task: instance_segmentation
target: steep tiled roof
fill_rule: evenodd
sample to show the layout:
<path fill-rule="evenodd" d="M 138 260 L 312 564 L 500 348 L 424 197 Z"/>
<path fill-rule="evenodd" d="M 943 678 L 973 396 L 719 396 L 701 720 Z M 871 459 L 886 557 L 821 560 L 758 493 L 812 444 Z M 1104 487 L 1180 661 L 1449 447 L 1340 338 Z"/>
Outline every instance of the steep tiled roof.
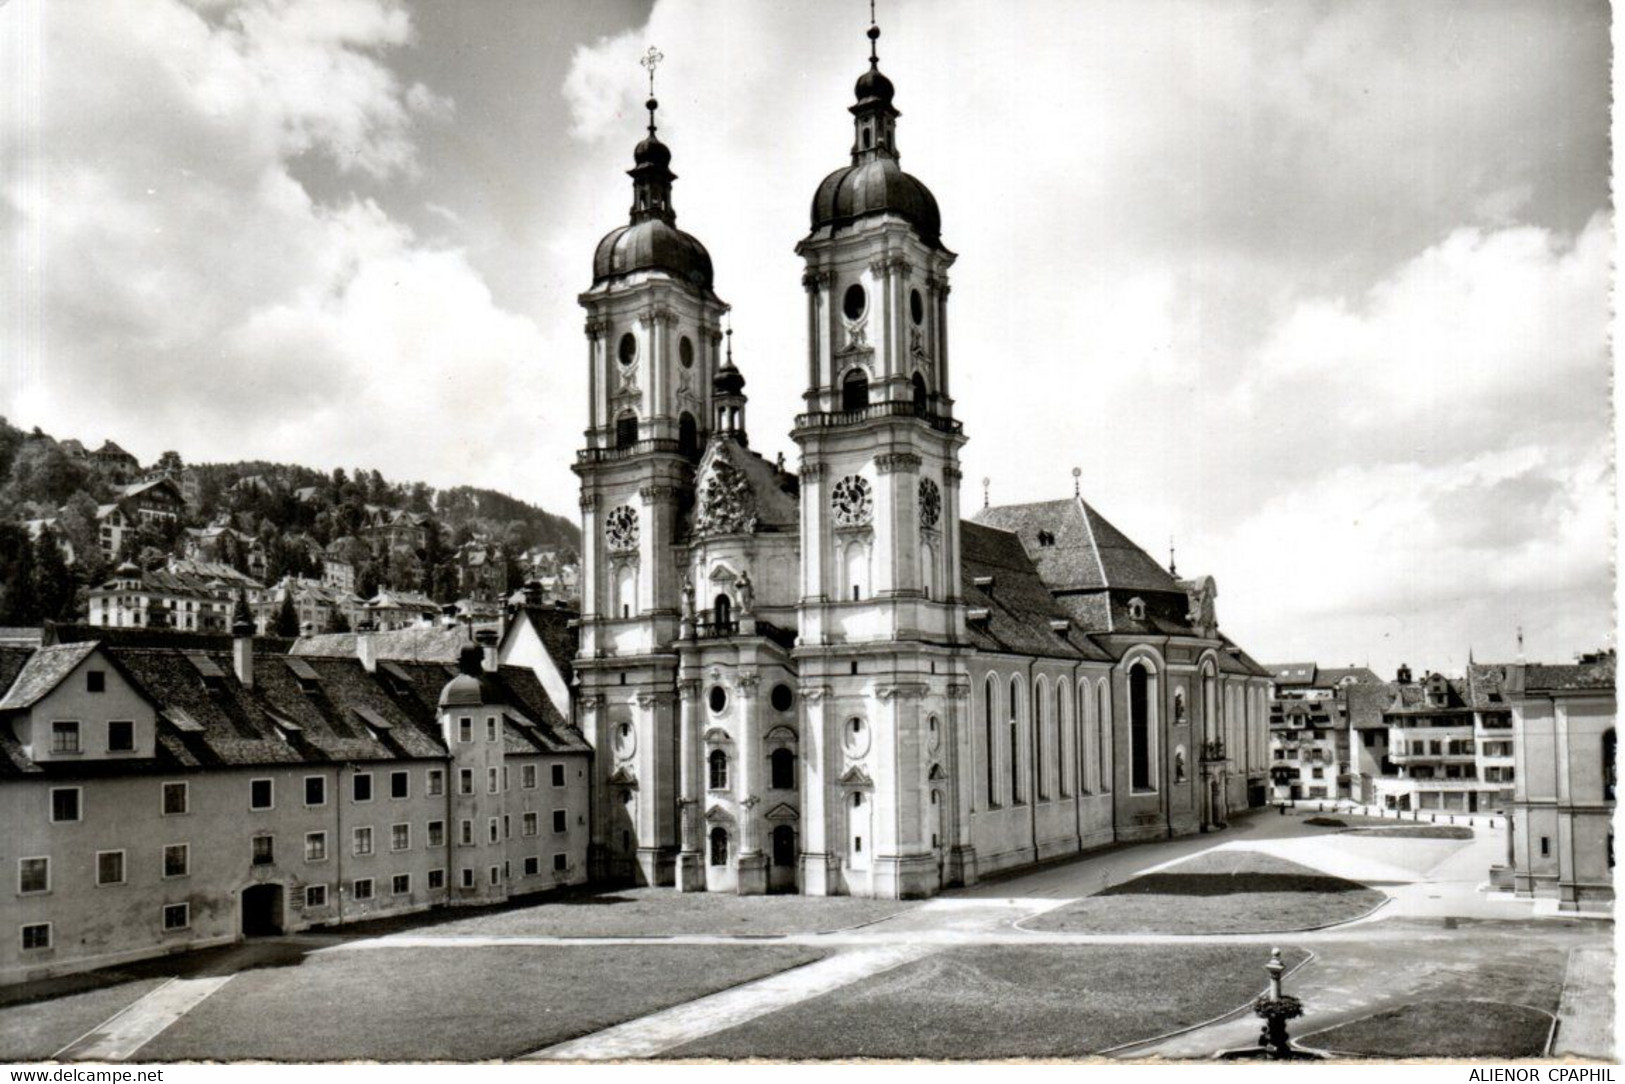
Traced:
<path fill-rule="evenodd" d="M 27 661 L 0 701 L 0 711 L 26 709 L 50 692 L 98 647 L 95 642 L 39 648 Z"/>
<path fill-rule="evenodd" d="M 1054 658 L 1108 660 L 1111 656 L 1094 644 L 1046 588 L 1018 538 L 1013 532 L 991 528 L 974 522 L 961 523 L 962 589 L 968 608 L 987 611 L 987 620 L 967 622 L 971 641 L 984 650 Z M 1065 632 L 1051 626 L 1056 620 L 1069 622 Z M 977 586 L 977 579 L 991 579 L 991 584 Z"/>
<path fill-rule="evenodd" d="M 1357 683 L 1347 687 L 1343 694 L 1351 726 L 1357 729 L 1379 729 L 1386 726 L 1383 716 L 1395 699 L 1397 686 L 1386 683 Z"/>
<path fill-rule="evenodd" d="M 1571 691 L 1612 689 L 1615 685 L 1616 661 L 1612 653 L 1592 661 L 1560 665 L 1532 664 L 1526 666 L 1524 688 L 1528 691 Z"/>
<path fill-rule="evenodd" d="M 515 615 L 516 619 L 521 617 L 533 627 L 540 638 L 549 656 L 567 681 L 571 679 L 574 659 L 578 649 L 579 633 L 571 624 L 579 615 L 575 610 L 546 605 L 523 605 Z"/>
<path fill-rule="evenodd" d="M 1363 665 L 1338 668 L 1321 668 L 1318 672 L 1318 680 L 1325 685 L 1334 687 L 1349 679 L 1356 683 L 1369 684 L 1380 684 L 1382 680 L 1374 671 Z"/>
<path fill-rule="evenodd" d="M 212 651 L 230 650 L 233 638 L 227 633 L 208 633 L 159 628 L 121 628 L 62 623 L 46 625 L 44 643 L 48 645 L 98 641 L 117 647 L 181 648 Z M 294 642 L 285 638 L 255 637 L 255 653 L 286 654 Z"/>
<path fill-rule="evenodd" d="M 1505 694 L 1504 687 L 1507 678 L 1506 667 L 1498 664 L 1475 664 L 1469 664 L 1461 686 L 1466 703 L 1477 710 L 1510 711 L 1511 704 Z"/>
<path fill-rule="evenodd" d="M 1044 582 L 1057 591 L 1110 588 L 1184 594 L 1174 577 L 1084 500 L 1074 499 L 985 508 L 975 516 L 975 522 L 1015 533 L 1031 555 Z"/>
<path fill-rule="evenodd" d="M 467 630 L 460 628 L 411 628 L 370 632 L 373 656 L 377 659 L 430 661 L 444 663 L 456 663 L 462 647 L 469 642 Z M 290 654 L 299 656 L 357 658 L 358 632 L 320 634 L 302 638 L 294 642 Z"/>
<path fill-rule="evenodd" d="M 1300 663 L 1269 664 L 1268 668 L 1277 687 L 1314 686 L 1318 666 L 1314 662 Z"/>

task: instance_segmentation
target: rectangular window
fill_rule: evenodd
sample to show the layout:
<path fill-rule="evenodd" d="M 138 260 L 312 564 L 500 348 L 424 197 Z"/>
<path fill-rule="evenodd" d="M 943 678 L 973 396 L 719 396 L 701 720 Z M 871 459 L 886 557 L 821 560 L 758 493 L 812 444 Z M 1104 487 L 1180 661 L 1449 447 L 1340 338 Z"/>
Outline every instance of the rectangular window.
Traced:
<path fill-rule="evenodd" d="M 394 874 L 391 881 L 391 894 L 396 896 L 407 895 L 411 893 L 411 879 L 410 874 Z"/>
<path fill-rule="evenodd" d="M 162 784 L 161 802 L 163 815 L 183 815 L 189 812 L 189 784 L 185 782 L 167 782 Z"/>
<path fill-rule="evenodd" d="M 459 795 L 471 795 L 474 793 L 473 782 L 473 770 L 468 768 L 459 769 Z"/>
<path fill-rule="evenodd" d="M 358 773 L 352 777 L 352 798 L 355 803 L 371 802 L 373 796 L 372 783 L 373 782 L 371 773 Z"/>
<path fill-rule="evenodd" d="M 445 888 L 445 871 L 442 869 L 429 870 L 427 877 L 428 877 L 427 883 L 429 890 L 440 890 Z"/>
<path fill-rule="evenodd" d="M 305 886 L 305 906 L 308 909 L 327 907 L 327 886 L 323 884 Z"/>
<path fill-rule="evenodd" d="M 167 904 L 162 909 L 163 930 L 168 931 L 184 930 L 190 926 L 189 903 Z"/>
<path fill-rule="evenodd" d="M 371 826 L 367 827 L 358 827 L 353 830 L 353 854 L 358 856 L 371 855 L 373 851 L 373 832 Z"/>
<path fill-rule="evenodd" d="M 307 776 L 304 780 L 304 804 L 308 807 L 320 807 L 326 805 L 326 779 L 322 776 Z"/>
<path fill-rule="evenodd" d="M 55 754 L 76 754 L 81 752 L 80 735 L 80 724 L 75 721 L 57 721 L 52 723 L 52 736 L 51 751 Z"/>
<path fill-rule="evenodd" d="M 65 787 L 51 789 L 51 822 L 56 823 L 78 822 L 81 818 L 81 787 Z"/>
<path fill-rule="evenodd" d="M 390 775 L 390 798 L 395 799 L 405 799 L 409 797 L 409 773 L 405 771 L 393 771 Z"/>
<path fill-rule="evenodd" d="M 274 793 L 273 780 L 268 778 L 250 780 L 250 810 L 268 810 L 274 807 Z"/>
<path fill-rule="evenodd" d="M 458 743 L 468 743 L 472 741 L 472 722 L 471 718 L 461 716 L 458 720 Z"/>
<path fill-rule="evenodd" d="M 46 857 L 19 858 L 18 867 L 18 892 L 22 894 L 41 893 L 50 891 L 50 859 Z"/>
<path fill-rule="evenodd" d="M 563 833 L 567 831 L 567 812 L 564 810 L 554 810 L 552 814 L 552 824 L 554 833 Z"/>
<path fill-rule="evenodd" d="M 125 884 L 125 852 L 121 850 L 98 852 L 96 858 L 97 886 Z"/>
<path fill-rule="evenodd" d="M 553 868 L 555 872 L 565 872 L 567 869 L 567 855 L 562 853 L 556 853 L 553 857 Z"/>
<path fill-rule="evenodd" d="M 52 928 L 50 923 L 38 923 L 21 926 L 21 946 L 24 951 L 49 949 L 51 945 L 51 936 Z"/>
<path fill-rule="evenodd" d="M 428 846 L 432 848 L 444 846 L 445 833 L 443 821 L 436 820 L 427 823 L 427 832 Z"/>
<path fill-rule="evenodd" d="M 488 879 L 490 885 L 495 886 L 499 884 L 501 879 L 501 871 L 500 867 L 492 865 L 488 870 Z"/>
<path fill-rule="evenodd" d="M 359 878 L 353 881 L 352 898 L 357 901 L 371 900 L 374 896 L 374 882 L 372 878 Z"/>
<path fill-rule="evenodd" d="M 499 782 L 498 769 L 494 767 L 487 768 L 487 790 L 488 794 L 495 794 L 499 792 Z"/>
<path fill-rule="evenodd" d="M 1546 857 L 1550 855 L 1550 838 L 1543 835 L 1540 839 L 1540 852 L 1541 856 Z"/>
<path fill-rule="evenodd" d="M 528 877 L 538 875 L 540 871 L 539 862 L 539 857 L 531 856 L 523 859 L 523 875 Z"/>
<path fill-rule="evenodd" d="M 87 670 L 86 675 L 86 691 L 90 693 L 104 693 L 106 688 L 106 675 L 104 671 L 98 670 Z"/>
<path fill-rule="evenodd" d="M 440 769 L 431 769 L 427 772 L 426 787 L 429 796 L 438 796 L 444 793 L 444 772 Z"/>
<path fill-rule="evenodd" d="M 562 764 L 553 764 L 551 767 L 551 785 L 556 788 L 564 787 L 566 785 L 565 778 L 565 766 Z"/>
<path fill-rule="evenodd" d="M 325 831 L 308 832 L 305 837 L 305 862 L 319 862 L 324 861 L 328 858 L 327 845 L 327 836 Z"/>
<path fill-rule="evenodd" d="M 463 846 L 471 846 L 474 844 L 473 833 L 473 821 L 469 819 L 465 819 L 460 822 L 460 844 Z"/>
<path fill-rule="evenodd" d="M 463 868 L 461 871 L 461 886 L 466 889 L 472 889 L 475 885 L 475 874 L 473 868 Z"/>
<path fill-rule="evenodd" d="M 493 817 L 489 819 L 488 826 L 488 841 L 492 843 L 498 842 L 500 838 L 499 833 L 499 824 L 498 819 Z"/>
<path fill-rule="evenodd" d="M 522 835 L 527 837 L 536 835 L 538 831 L 538 815 L 534 812 L 526 812 L 522 814 Z"/>
<path fill-rule="evenodd" d="M 391 825 L 391 851 L 403 851 L 409 849 L 411 845 L 410 834 L 410 825 L 405 823 Z"/>
<path fill-rule="evenodd" d="M 168 878 L 181 877 L 189 874 L 189 844 L 182 843 L 166 845 L 163 851 L 163 877 Z"/>
<path fill-rule="evenodd" d="M 108 726 L 108 752 L 115 752 L 133 751 L 135 747 L 134 742 L 134 723 L 130 721 L 109 721 Z"/>
<path fill-rule="evenodd" d="M 269 865 L 274 863 L 274 837 L 267 835 L 252 837 L 252 865 Z"/>
<path fill-rule="evenodd" d="M 496 742 L 498 734 L 497 723 L 495 716 L 489 716 L 486 721 L 487 726 L 486 731 L 486 740 L 489 742 Z"/>
<path fill-rule="evenodd" d="M 523 789 L 535 789 L 538 784 L 538 779 L 537 766 L 534 764 L 527 764 L 522 766 L 521 772 L 522 784 Z"/>
<path fill-rule="evenodd" d="M 508 766 L 504 765 L 501 770 L 501 791 L 506 792 L 511 789 L 510 774 Z"/>
<path fill-rule="evenodd" d="M 505 813 L 502 817 L 502 838 L 507 839 L 511 838 L 511 817 Z"/>

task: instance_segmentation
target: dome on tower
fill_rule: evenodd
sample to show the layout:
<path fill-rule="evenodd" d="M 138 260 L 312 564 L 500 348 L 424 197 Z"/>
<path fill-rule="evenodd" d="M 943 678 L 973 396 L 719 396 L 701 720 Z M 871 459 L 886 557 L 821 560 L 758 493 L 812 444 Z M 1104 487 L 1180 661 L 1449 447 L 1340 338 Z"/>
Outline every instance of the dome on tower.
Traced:
<path fill-rule="evenodd" d="M 926 244 L 941 247 L 941 217 L 935 198 L 925 185 L 902 169 L 894 157 L 875 157 L 870 160 L 839 169 L 829 174 L 818 186 L 812 203 L 811 218 L 812 231 L 838 230 L 868 216 L 893 213 L 909 221 Z"/>
<path fill-rule="evenodd" d="M 855 95 L 859 102 L 873 100 L 886 104 L 891 104 L 895 94 L 895 89 L 891 81 L 875 67 L 872 68 L 860 76 L 855 85 Z"/>
<path fill-rule="evenodd" d="M 697 239 L 661 218 L 651 218 L 619 227 L 608 234 L 599 242 L 594 257 L 593 275 L 595 284 L 638 271 L 663 271 L 681 280 L 706 289 L 713 286 L 713 267 L 708 251 Z"/>

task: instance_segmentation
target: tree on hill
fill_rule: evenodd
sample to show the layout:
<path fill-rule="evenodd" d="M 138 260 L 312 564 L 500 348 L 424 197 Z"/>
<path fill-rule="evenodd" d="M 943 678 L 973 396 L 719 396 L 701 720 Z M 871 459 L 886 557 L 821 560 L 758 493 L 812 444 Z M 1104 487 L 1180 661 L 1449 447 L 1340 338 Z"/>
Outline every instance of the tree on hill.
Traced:
<path fill-rule="evenodd" d="M 327 633 L 346 633 L 352 631 L 350 623 L 340 608 L 335 607 L 330 612 L 323 631 Z"/>
<path fill-rule="evenodd" d="M 43 619 L 56 621 L 71 620 L 74 615 L 76 583 L 63 555 L 57 533 L 49 526 L 44 526 L 33 543 L 34 553 L 33 568 L 35 588 L 34 592 L 40 615 Z"/>
<path fill-rule="evenodd" d="M 300 633 L 300 624 L 293 598 L 293 593 L 290 589 L 284 593 L 282 604 L 276 615 L 273 626 L 274 635 L 283 638 L 297 638 Z"/>
<path fill-rule="evenodd" d="M 34 561 L 34 548 L 26 528 L 17 523 L 0 523 L 0 626 L 32 626 L 40 623 L 41 615 L 37 600 Z"/>

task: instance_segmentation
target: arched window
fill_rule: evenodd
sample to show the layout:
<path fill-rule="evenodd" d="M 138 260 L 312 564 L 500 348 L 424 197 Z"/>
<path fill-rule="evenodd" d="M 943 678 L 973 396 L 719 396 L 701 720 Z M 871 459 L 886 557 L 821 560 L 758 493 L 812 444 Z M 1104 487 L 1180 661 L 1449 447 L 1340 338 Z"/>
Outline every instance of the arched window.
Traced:
<path fill-rule="evenodd" d="M 720 593 L 714 598 L 713 609 L 713 621 L 718 632 L 727 632 L 731 625 L 731 598 L 725 593 Z"/>
<path fill-rule="evenodd" d="M 617 417 L 615 425 L 615 446 L 619 449 L 629 448 L 635 445 L 639 438 L 638 434 L 639 424 L 637 414 L 628 410 Z"/>
<path fill-rule="evenodd" d="M 997 806 L 996 779 L 996 739 L 995 735 L 996 701 L 996 686 L 993 676 L 989 675 L 986 680 L 984 690 L 984 730 L 986 757 L 986 801 L 989 808 Z"/>
<path fill-rule="evenodd" d="M 772 863 L 778 867 L 794 867 L 796 860 L 796 831 L 791 825 L 779 825 L 772 830 Z"/>
<path fill-rule="evenodd" d="M 684 411 L 679 418 L 678 434 L 679 450 L 681 455 L 692 460 L 698 457 L 700 451 L 699 446 L 697 423 L 692 414 Z"/>
<path fill-rule="evenodd" d="M 927 413 L 928 395 L 925 380 L 919 372 L 915 372 L 911 380 L 913 405 L 916 413 L 923 416 Z"/>
<path fill-rule="evenodd" d="M 1114 763 L 1112 737 L 1112 718 L 1111 695 L 1107 679 L 1102 678 L 1097 686 L 1099 707 L 1097 719 L 1098 737 L 1097 748 L 1101 793 L 1111 793 L 1113 782 Z"/>
<path fill-rule="evenodd" d="M 1054 715 L 1058 737 L 1060 792 L 1062 798 L 1069 797 L 1072 791 L 1076 774 L 1077 749 L 1071 725 L 1071 709 L 1070 685 L 1064 681 L 1057 681 L 1053 691 L 1054 701 Z"/>
<path fill-rule="evenodd" d="M 780 747 L 770 754 L 770 788 L 780 790 L 795 790 L 795 755 L 790 749 Z"/>
<path fill-rule="evenodd" d="M 1135 790 L 1147 790 L 1152 788 L 1150 748 L 1150 682 L 1146 667 L 1140 663 L 1136 663 L 1129 669 L 1128 682 L 1130 721 L 1131 765 L 1131 788 Z"/>
<path fill-rule="evenodd" d="M 1023 700 L 1019 680 L 1012 677 L 1009 690 L 1009 718 L 1008 722 L 1009 742 L 1009 772 L 1011 800 L 1013 804 L 1020 804 L 1024 797 L 1021 785 L 1019 768 L 1020 762 L 1019 717 L 1019 708 Z"/>
<path fill-rule="evenodd" d="M 713 866 L 726 866 L 728 860 L 729 838 L 727 830 L 720 826 L 712 828 L 709 835 L 709 864 Z"/>
<path fill-rule="evenodd" d="M 869 562 L 867 544 L 860 540 L 853 540 L 846 548 L 845 570 L 849 597 L 854 601 L 863 599 L 866 585 Z"/>
<path fill-rule="evenodd" d="M 1033 737 L 1037 799 L 1042 801 L 1048 798 L 1046 743 L 1047 714 L 1045 710 L 1046 686 L 1041 678 L 1035 685 L 1033 699 Z"/>
<path fill-rule="evenodd" d="M 633 617 L 637 610 L 636 591 L 636 567 L 630 564 L 624 564 L 618 570 L 616 576 L 616 584 L 617 604 L 620 618 L 628 618 Z"/>
<path fill-rule="evenodd" d="M 1615 762 L 1617 741 L 1615 728 L 1609 728 L 1602 736 L 1602 770 L 1604 798 L 1610 801 L 1614 800 L 1617 777 L 1617 771 Z"/>
<path fill-rule="evenodd" d="M 728 785 L 728 756 L 722 749 L 715 749 L 708 756 L 708 783 L 709 789 L 716 790 L 726 789 Z"/>
<path fill-rule="evenodd" d="M 933 547 L 928 543 L 921 543 L 920 548 L 920 573 L 923 596 L 926 600 L 930 600 L 936 595 L 936 562 Z"/>
<path fill-rule="evenodd" d="M 869 404 L 869 383 L 867 375 L 862 369 L 855 368 L 847 373 L 842 384 L 842 411 L 857 411 L 865 409 Z"/>
<path fill-rule="evenodd" d="M 1092 726 L 1094 697 L 1092 687 L 1087 678 L 1081 681 L 1076 690 L 1076 737 L 1079 755 L 1079 792 L 1084 795 L 1094 792 L 1098 787 L 1099 762 L 1097 754 L 1095 732 Z"/>

